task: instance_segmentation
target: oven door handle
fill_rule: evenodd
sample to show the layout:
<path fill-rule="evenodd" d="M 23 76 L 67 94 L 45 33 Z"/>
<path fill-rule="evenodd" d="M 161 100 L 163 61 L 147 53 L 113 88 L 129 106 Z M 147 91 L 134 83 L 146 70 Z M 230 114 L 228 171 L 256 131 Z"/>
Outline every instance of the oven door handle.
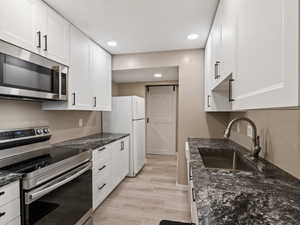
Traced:
<path fill-rule="evenodd" d="M 67 174 L 63 177 L 58 178 L 59 181 L 57 182 L 54 181 L 51 185 L 47 184 L 43 186 L 42 186 L 36 190 L 34 190 L 26 194 L 25 200 L 25 204 L 29 204 L 33 202 L 52 191 L 73 180 L 77 178 L 83 174 L 87 171 L 91 169 L 91 163 L 87 163 L 89 164 L 82 166 L 78 168 L 77 169 L 75 175 L 73 171 L 71 171 L 72 175 L 68 174 Z M 62 181 L 60 180 L 63 178 L 64 178 Z"/>

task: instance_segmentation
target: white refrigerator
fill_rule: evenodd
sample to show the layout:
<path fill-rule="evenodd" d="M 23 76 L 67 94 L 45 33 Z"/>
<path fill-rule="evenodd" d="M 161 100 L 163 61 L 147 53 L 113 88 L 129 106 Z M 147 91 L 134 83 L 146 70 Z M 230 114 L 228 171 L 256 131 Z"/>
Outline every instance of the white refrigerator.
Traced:
<path fill-rule="evenodd" d="M 130 163 L 129 161 L 130 169 L 129 176 L 133 177 L 137 175 L 140 170 L 144 167 L 146 154 L 145 153 L 145 103 L 144 98 L 139 97 L 135 96 L 127 96 L 123 97 L 113 97 L 112 102 L 112 112 L 103 112 L 103 132 L 120 133 L 130 133 L 130 148 L 129 155 Z"/>

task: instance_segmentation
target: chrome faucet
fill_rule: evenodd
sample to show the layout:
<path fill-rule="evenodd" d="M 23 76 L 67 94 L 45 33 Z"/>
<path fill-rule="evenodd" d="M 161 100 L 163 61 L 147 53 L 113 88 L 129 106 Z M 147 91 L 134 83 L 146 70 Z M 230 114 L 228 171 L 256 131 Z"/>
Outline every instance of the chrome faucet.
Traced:
<path fill-rule="evenodd" d="M 255 124 L 253 121 L 246 117 L 238 117 L 240 118 L 236 118 L 232 120 L 231 120 L 227 127 L 225 131 L 224 137 L 227 138 L 229 138 L 231 133 L 232 126 L 237 122 L 242 121 L 246 121 L 251 125 L 253 130 L 252 135 L 252 139 L 254 146 L 253 156 L 254 158 L 258 158 L 259 156 L 260 150 L 261 152 L 260 140 L 259 136 L 257 134 L 257 129 Z"/>

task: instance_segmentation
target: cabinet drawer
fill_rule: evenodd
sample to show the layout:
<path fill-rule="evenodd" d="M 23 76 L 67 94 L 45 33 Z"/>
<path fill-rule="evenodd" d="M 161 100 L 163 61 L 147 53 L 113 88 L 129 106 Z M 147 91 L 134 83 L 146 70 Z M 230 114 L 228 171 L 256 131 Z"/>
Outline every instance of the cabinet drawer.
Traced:
<path fill-rule="evenodd" d="M 14 219 L 7 224 L 5 225 L 21 225 L 21 219 L 22 218 L 18 217 Z"/>
<path fill-rule="evenodd" d="M 111 145 L 107 145 L 105 146 L 104 146 L 100 148 L 94 150 L 93 153 L 93 161 L 94 163 L 101 162 L 106 162 L 111 160 Z"/>
<path fill-rule="evenodd" d="M 15 218 L 20 216 L 20 200 L 19 198 L 7 203 L 7 204 L 0 207 L 0 224 L 7 224 Z"/>
<path fill-rule="evenodd" d="M 111 174 L 111 166 L 110 162 L 102 162 L 98 163 L 94 163 L 93 166 L 93 178 L 94 176 L 97 180 L 97 177 L 102 176 L 107 177 L 105 176 L 110 176 Z"/>
<path fill-rule="evenodd" d="M 95 181 L 93 185 L 93 209 L 95 210 L 105 199 L 110 193 L 112 191 L 111 184 L 111 177 L 109 176 L 100 176 L 100 178 L 96 180 Z"/>
<path fill-rule="evenodd" d="M 7 185 L 0 188 L 0 207 L 11 201 L 15 199 L 20 198 L 20 192 L 19 181 L 12 183 Z"/>

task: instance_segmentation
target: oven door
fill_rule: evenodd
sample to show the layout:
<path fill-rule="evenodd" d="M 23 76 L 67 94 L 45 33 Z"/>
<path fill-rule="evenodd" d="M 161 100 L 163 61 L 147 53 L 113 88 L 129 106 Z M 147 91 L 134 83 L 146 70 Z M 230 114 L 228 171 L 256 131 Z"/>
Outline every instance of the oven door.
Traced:
<path fill-rule="evenodd" d="M 67 83 L 66 85 L 67 77 L 67 68 L 56 63 L 49 63 L 49 65 L 38 64 L 28 61 L 24 60 L 21 58 L 0 53 L 0 95 L 33 98 L 41 99 L 60 100 L 66 100 L 67 93 Z"/>
<path fill-rule="evenodd" d="M 90 223 L 92 215 L 92 178 L 91 163 L 89 162 L 78 167 L 39 187 L 24 194 L 25 200 L 23 217 L 23 221 L 25 225 L 81 225 Z"/>

